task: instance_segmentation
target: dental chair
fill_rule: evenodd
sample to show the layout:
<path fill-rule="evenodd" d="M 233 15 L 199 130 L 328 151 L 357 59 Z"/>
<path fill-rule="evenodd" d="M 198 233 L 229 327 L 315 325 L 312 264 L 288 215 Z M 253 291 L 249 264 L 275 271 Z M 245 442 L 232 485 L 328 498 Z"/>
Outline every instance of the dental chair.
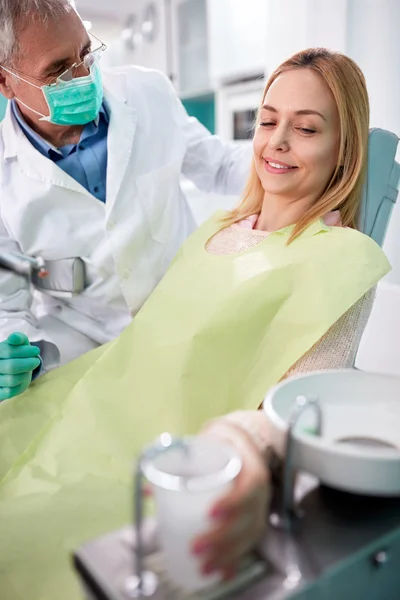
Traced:
<path fill-rule="evenodd" d="M 372 312 L 360 343 L 355 363 L 356 369 L 400 375 L 400 363 L 399 359 L 400 349 L 400 286 L 396 285 L 389 280 L 385 280 L 379 284 Z M 397 139 L 393 134 L 380 130 L 371 130 L 371 141 L 374 136 L 378 138 L 377 143 L 370 144 L 369 165 L 369 176 L 364 190 L 359 221 L 360 230 L 369 235 L 380 245 L 383 243 L 391 212 L 396 201 L 399 176 L 399 165 L 395 162 L 390 163 L 390 156 L 396 153 Z"/>
<path fill-rule="evenodd" d="M 358 219 L 358 229 L 370 237 L 379 245 L 383 245 L 391 214 L 399 193 L 400 177 L 400 165 L 395 160 L 399 138 L 389 131 L 375 128 L 370 130 L 369 139 L 367 178 L 363 188 L 360 212 Z"/>
<path fill-rule="evenodd" d="M 290 460 L 284 461 L 277 452 L 270 453 L 274 495 L 270 511 L 270 526 L 258 551 L 244 564 L 235 580 L 196 596 L 188 596 L 175 589 L 162 573 L 153 548 L 149 550 L 149 568 L 158 574 L 158 588 L 139 594 L 125 584 L 133 572 L 135 547 L 131 527 L 109 534 L 78 549 L 74 556 L 74 564 L 87 598 L 94 600 L 126 600 L 137 597 L 150 597 L 156 600 L 181 600 L 188 598 L 247 600 L 390 600 L 400 599 L 400 498 L 373 498 L 368 490 L 343 486 L 340 490 L 320 476 L 318 480 L 331 486 L 321 485 L 313 477 L 297 478 L 295 489 L 293 484 L 296 465 L 290 463 L 294 454 L 301 453 L 289 425 L 295 423 L 290 417 L 286 431 L 280 433 Z M 369 139 L 368 175 L 364 186 L 358 224 L 360 230 L 382 246 L 392 210 L 397 198 L 400 181 L 400 166 L 395 160 L 398 138 L 387 130 L 371 129 Z M 309 374 L 297 379 L 286 380 L 271 391 L 265 402 L 265 409 L 288 395 L 294 400 L 300 395 L 297 418 L 311 397 L 341 389 L 336 383 L 338 375 L 331 372 L 328 386 L 325 381 L 325 374 Z M 344 383 L 346 391 L 353 385 L 361 385 L 360 390 L 372 390 L 374 385 L 385 385 L 392 398 L 400 397 L 400 381 L 383 377 L 382 382 L 371 381 L 375 376 L 350 369 L 350 379 Z M 292 501 L 295 496 L 301 499 L 300 509 L 306 513 L 302 519 L 296 516 L 298 506 Z M 311 475 L 321 475 L 321 471 L 310 468 Z M 397 465 L 400 482 L 400 458 Z"/>

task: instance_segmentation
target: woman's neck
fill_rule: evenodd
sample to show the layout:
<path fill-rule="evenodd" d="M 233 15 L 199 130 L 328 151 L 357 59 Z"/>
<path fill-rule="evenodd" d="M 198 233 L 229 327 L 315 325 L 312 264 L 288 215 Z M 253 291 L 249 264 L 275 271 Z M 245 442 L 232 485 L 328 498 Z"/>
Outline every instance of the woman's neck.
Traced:
<path fill-rule="evenodd" d="M 308 208 L 314 203 L 314 199 L 307 198 L 284 202 L 281 197 L 273 196 L 268 196 L 265 194 L 261 212 L 256 223 L 255 229 L 269 231 L 276 231 L 298 222 Z"/>

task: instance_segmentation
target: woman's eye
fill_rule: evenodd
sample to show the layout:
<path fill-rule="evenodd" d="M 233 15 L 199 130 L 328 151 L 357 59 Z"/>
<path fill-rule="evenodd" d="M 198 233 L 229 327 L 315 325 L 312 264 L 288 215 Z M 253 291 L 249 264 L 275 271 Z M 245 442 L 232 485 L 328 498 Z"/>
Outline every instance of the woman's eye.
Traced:
<path fill-rule="evenodd" d="M 260 124 L 262 127 L 266 127 L 273 126 L 276 124 L 273 122 L 260 122 Z"/>
<path fill-rule="evenodd" d="M 306 128 L 298 128 L 302 133 L 309 134 L 309 135 L 312 134 L 316 133 L 316 131 L 312 129 Z"/>

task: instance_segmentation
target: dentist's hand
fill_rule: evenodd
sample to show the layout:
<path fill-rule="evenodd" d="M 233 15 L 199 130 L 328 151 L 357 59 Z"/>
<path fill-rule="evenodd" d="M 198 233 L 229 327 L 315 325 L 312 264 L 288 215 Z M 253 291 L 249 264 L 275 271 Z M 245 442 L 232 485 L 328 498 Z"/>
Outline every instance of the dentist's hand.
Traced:
<path fill-rule="evenodd" d="M 40 348 L 31 345 L 26 335 L 19 333 L 12 333 L 6 340 L 0 343 L 0 402 L 9 399 L 22 393 L 28 388 L 31 382 L 33 372 L 41 363 L 39 358 Z"/>

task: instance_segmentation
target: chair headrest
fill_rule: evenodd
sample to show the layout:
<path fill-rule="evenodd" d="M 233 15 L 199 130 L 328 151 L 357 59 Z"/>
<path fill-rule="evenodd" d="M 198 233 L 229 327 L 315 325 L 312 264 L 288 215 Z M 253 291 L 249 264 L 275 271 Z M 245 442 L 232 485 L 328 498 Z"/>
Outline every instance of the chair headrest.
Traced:
<path fill-rule="evenodd" d="M 357 223 L 358 229 L 370 237 L 381 246 L 384 240 L 391 214 L 398 195 L 400 183 L 400 166 L 395 160 L 399 139 L 395 134 L 383 129 L 374 128 L 369 131 L 368 161 L 367 176 L 363 189 L 359 215 Z"/>

